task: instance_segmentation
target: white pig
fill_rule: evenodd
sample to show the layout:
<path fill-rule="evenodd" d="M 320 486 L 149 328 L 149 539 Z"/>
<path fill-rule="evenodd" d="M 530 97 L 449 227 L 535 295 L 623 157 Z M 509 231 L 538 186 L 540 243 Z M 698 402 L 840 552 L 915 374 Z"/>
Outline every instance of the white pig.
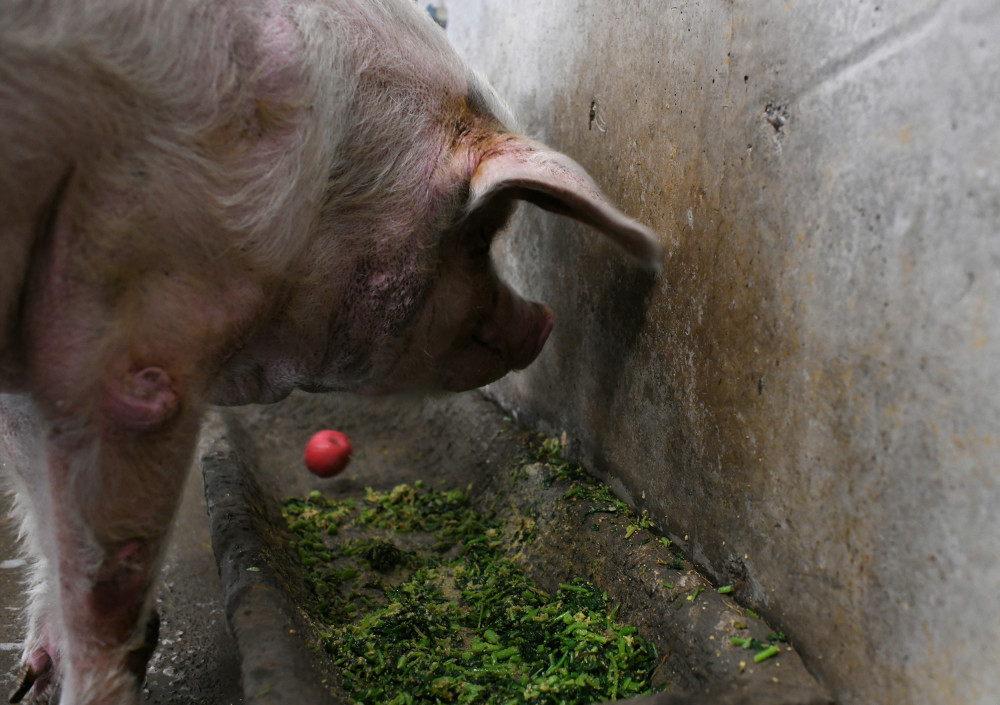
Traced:
<path fill-rule="evenodd" d="M 295 388 L 383 393 L 402 390 L 474 388 L 532 362 L 553 326 L 549 308 L 523 300 L 496 277 L 490 262 L 490 243 L 519 198 L 593 225 L 648 267 L 657 268 L 661 250 L 651 232 L 613 207 L 575 161 L 510 131 L 511 117 L 488 86 L 456 56 L 439 28 L 409 0 L 4 0 L 0 13 L 0 428 L 33 571 L 22 683 L 14 698 L 71 705 L 135 705 L 157 631 L 149 597 L 205 405 L 275 401 Z"/>

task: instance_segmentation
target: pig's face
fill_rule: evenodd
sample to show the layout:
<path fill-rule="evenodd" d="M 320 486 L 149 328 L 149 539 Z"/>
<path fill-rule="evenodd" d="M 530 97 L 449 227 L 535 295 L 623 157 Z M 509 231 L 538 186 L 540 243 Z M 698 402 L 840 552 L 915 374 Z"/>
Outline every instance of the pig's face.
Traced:
<path fill-rule="evenodd" d="M 318 112 L 325 120 L 311 143 L 330 155 L 296 194 L 320 183 L 323 192 L 302 201 L 316 204 L 317 211 L 309 216 L 305 250 L 284 273 L 273 309 L 256 327 L 255 337 L 230 358 L 212 396 L 217 403 L 274 401 L 297 387 L 312 391 L 345 390 L 376 394 L 396 391 L 461 390 L 481 386 L 536 359 L 553 325 L 552 312 L 544 305 L 525 302 L 496 276 L 489 257 L 490 244 L 520 199 L 592 225 L 647 266 L 658 267 L 661 254 L 657 239 L 647 228 L 618 212 L 575 161 L 511 131 L 512 118 L 490 87 L 454 58 L 437 28 L 413 13 L 409 3 L 365 5 L 368 13 L 400 13 L 390 33 L 386 19 L 344 17 L 355 37 L 369 38 L 356 48 L 365 58 L 352 73 L 347 103 Z"/>
<path fill-rule="evenodd" d="M 230 403 L 280 398 L 296 386 L 311 391 L 345 390 L 371 394 L 435 390 L 459 391 L 478 387 L 531 363 L 539 354 L 553 326 L 553 312 L 545 305 L 525 301 L 495 274 L 489 247 L 520 199 L 594 225 L 649 267 L 658 265 L 659 247 L 646 229 L 613 208 L 577 163 L 541 145 L 497 129 L 495 119 L 486 116 L 476 138 L 434 140 L 452 145 L 433 160 L 436 164 L 420 187 L 386 189 L 379 206 L 356 218 L 339 208 L 333 221 L 322 218 L 291 295 L 247 355 L 236 357 L 217 401 Z"/>
<path fill-rule="evenodd" d="M 437 247 L 430 248 L 421 292 L 415 298 L 413 308 L 390 335 L 366 342 L 371 367 L 368 371 L 370 382 L 362 382 L 357 391 L 368 393 L 436 389 L 460 391 L 482 386 L 513 370 L 522 369 L 532 362 L 540 352 L 552 328 L 552 311 L 544 305 L 525 301 L 496 275 L 489 254 L 491 241 L 510 213 L 507 204 L 498 204 L 470 217 L 461 212 L 455 214 L 459 221 L 446 230 Z M 385 312 L 368 311 L 367 315 L 376 317 Z"/>

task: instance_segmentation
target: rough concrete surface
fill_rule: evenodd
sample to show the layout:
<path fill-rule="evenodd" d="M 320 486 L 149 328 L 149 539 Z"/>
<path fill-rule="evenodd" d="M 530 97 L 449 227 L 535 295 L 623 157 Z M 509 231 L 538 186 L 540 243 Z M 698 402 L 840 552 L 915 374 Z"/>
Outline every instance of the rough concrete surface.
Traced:
<path fill-rule="evenodd" d="M 807 664 L 843 703 L 995 703 L 1000 681 L 993 647 L 1000 633 L 996 586 L 1000 581 L 999 395 L 1000 361 L 1000 237 L 1000 4 L 986 0 L 630 1 L 454 0 L 448 4 L 448 34 L 509 100 L 526 130 L 575 156 L 628 212 L 655 227 L 672 250 L 660 280 L 649 281 L 586 229 L 527 208 L 495 251 L 523 295 L 552 305 L 557 323 L 547 348 L 534 366 L 491 387 L 491 393 L 520 417 L 571 434 L 579 455 L 683 544 L 711 576 L 743 585 L 738 598 L 770 617 L 799 644 Z"/>

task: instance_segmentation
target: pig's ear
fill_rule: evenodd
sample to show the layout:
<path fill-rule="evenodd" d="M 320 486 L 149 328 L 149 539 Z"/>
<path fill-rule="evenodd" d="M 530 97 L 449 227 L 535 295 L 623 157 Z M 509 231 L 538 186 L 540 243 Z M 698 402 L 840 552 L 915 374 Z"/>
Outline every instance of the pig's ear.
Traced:
<path fill-rule="evenodd" d="M 596 228 L 649 269 L 660 271 L 664 251 L 655 234 L 639 222 L 625 215 L 612 204 L 582 167 L 573 160 L 538 143 L 516 138 L 510 138 L 497 144 L 483 157 L 472 176 L 470 186 L 469 213 L 498 197 L 525 200 L 545 209 L 577 220 Z"/>

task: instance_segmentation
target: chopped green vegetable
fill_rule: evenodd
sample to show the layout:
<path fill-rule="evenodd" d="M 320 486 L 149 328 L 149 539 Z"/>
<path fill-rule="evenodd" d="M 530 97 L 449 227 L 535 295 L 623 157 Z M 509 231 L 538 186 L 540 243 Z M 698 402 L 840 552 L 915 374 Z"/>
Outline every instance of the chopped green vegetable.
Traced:
<path fill-rule="evenodd" d="M 738 645 L 745 649 L 749 649 L 755 642 L 759 643 L 756 639 L 750 638 L 746 638 L 732 637 L 730 641 L 733 645 Z"/>
<path fill-rule="evenodd" d="M 778 654 L 780 650 L 777 646 L 773 646 L 773 645 L 757 653 L 754 657 L 754 662 L 759 663 Z"/>
<path fill-rule="evenodd" d="M 749 638 L 731 637 L 730 643 L 734 645 L 740 646 L 744 649 L 754 649 L 758 652 L 754 656 L 755 663 L 759 663 L 780 653 L 780 648 L 773 644 L 763 642 L 755 638 Z M 771 634 L 766 637 L 768 642 L 784 640 L 784 634 Z"/>
<path fill-rule="evenodd" d="M 482 702 L 581 705 L 648 693 L 657 661 L 654 648 L 635 634 L 635 628 L 617 625 L 606 594 L 580 579 L 564 583 L 551 598 L 533 586 L 515 563 L 503 557 L 501 529 L 474 511 L 463 492 L 420 491 L 404 484 L 387 493 L 368 491 L 362 501 L 333 502 L 313 493 L 305 500 L 289 500 L 284 512 L 305 570 L 305 581 L 314 598 L 308 608 L 313 618 L 324 624 L 320 646 L 329 653 L 342 672 L 342 681 L 353 703 L 384 705 L 477 705 Z M 542 450 L 550 457 L 562 449 L 549 444 Z"/>

